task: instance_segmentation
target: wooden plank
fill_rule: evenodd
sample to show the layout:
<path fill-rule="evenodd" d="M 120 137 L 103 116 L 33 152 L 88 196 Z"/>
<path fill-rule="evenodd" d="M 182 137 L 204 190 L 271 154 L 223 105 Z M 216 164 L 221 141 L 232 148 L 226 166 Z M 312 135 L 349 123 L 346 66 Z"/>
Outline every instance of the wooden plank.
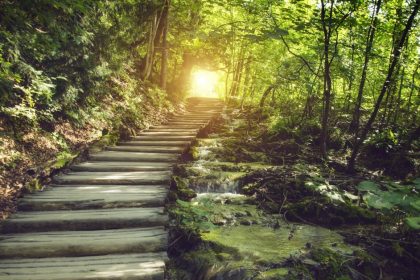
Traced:
<path fill-rule="evenodd" d="M 151 171 L 147 172 L 139 171 L 134 172 L 73 172 L 66 174 L 54 177 L 53 181 L 58 184 L 94 184 L 113 185 L 117 184 L 128 185 L 155 184 L 167 184 L 170 182 L 170 178 L 171 172 L 159 171 Z"/>
<path fill-rule="evenodd" d="M 164 275 L 165 261 L 167 258 L 166 252 L 160 252 L 156 253 L 132 254 L 98 256 L 76 257 L 45 258 L 39 259 L 15 259 L 3 260 L 0 264 L 0 280 L 65 280 L 107 279 L 111 279 L 164 280 Z"/>
<path fill-rule="evenodd" d="M 168 171 L 172 170 L 173 163 L 165 162 L 123 162 L 101 161 L 89 161 L 74 165 L 69 168 L 76 171 L 112 171 L 116 172 L 137 171 Z"/>
<path fill-rule="evenodd" d="M 116 146 L 108 147 L 107 150 L 114 151 L 136 152 L 153 153 L 165 153 L 176 154 L 180 154 L 184 152 L 186 148 L 181 146 L 139 146 L 123 145 L 120 145 Z"/>
<path fill-rule="evenodd" d="M 144 131 L 137 135 L 138 136 L 188 136 L 192 137 L 196 136 L 197 132 L 195 131 L 173 131 L 169 132 L 155 131 Z"/>
<path fill-rule="evenodd" d="M 131 152 L 109 151 L 103 151 L 90 155 L 90 159 L 93 161 L 108 161 L 139 162 L 176 162 L 179 157 L 178 155 L 163 153 L 153 153 Z M 155 141 L 154 137 L 146 139 L 149 140 Z"/>
<path fill-rule="evenodd" d="M 139 141 L 143 140 L 150 141 L 191 141 L 195 139 L 195 136 L 191 135 L 175 136 L 157 136 L 147 135 L 144 135 L 140 136 L 133 136 L 132 139 L 135 140 Z"/>
<path fill-rule="evenodd" d="M 166 251 L 167 243 L 167 233 L 163 227 L 155 227 L 151 228 L 139 228 L 104 230 L 80 231 L 45 232 L 29 233 L 0 235 L 0 258 L 6 259 L 15 258 L 32 258 L 55 257 L 65 257 L 86 256 L 129 253 L 142 253 Z"/>
<path fill-rule="evenodd" d="M 26 195 L 19 200 L 18 209 L 26 211 L 68 210 L 91 209 L 99 208 L 102 209 L 128 207 L 150 207 L 163 206 L 168 192 L 169 185 L 163 186 L 139 186 L 99 185 L 87 185 L 83 186 L 77 185 L 68 187 L 62 186 L 52 188 L 48 188 L 42 192 Z"/>
<path fill-rule="evenodd" d="M 129 141 L 119 142 L 119 145 L 126 145 L 135 146 L 168 146 L 183 147 L 187 146 L 192 142 L 190 141 L 165 141 L 147 140 L 143 140 L 141 141 Z"/>
<path fill-rule="evenodd" d="M 50 231 L 71 230 L 75 231 L 82 230 L 116 229 L 121 228 L 142 227 L 163 226 L 168 222 L 168 217 L 164 213 L 163 207 L 154 207 L 152 208 L 125 208 L 103 209 L 95 209 L 70 211 L 66 210 L 54 211 L 41 211 L 19 212 L 14 214 L 8 219 L 2 222 L 0 229 L 1 233 L 16 233 Z"/>

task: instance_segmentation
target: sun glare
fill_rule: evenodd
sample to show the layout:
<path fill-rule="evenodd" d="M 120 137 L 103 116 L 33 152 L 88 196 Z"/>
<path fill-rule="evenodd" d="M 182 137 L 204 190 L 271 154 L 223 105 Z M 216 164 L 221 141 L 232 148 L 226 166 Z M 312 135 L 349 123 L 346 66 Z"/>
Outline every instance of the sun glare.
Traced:
<path fill-rule="evenodd" d="M 216 90 L 216 87 L 218 83 L 219 78 L 217 73 L 215 72 L 204 70 L 195 70 L 192 75 L 192 80 L 191 95 L 194 96 L 219 97 Z"/>

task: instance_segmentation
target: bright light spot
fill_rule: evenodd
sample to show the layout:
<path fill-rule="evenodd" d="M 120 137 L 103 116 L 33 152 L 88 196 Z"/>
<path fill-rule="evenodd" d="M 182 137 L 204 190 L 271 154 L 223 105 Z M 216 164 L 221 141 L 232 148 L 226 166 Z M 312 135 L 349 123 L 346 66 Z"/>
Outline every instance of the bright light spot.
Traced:
<path fill-rule="evenodd" d="M 219 79 L 219 75 L 215 72 L 204 70 L 197 70 L 193 72 L 192 76 L 191 95 L 194 96 L 217 97 L 218 97 L 218 95 L 216 89 Z"/>

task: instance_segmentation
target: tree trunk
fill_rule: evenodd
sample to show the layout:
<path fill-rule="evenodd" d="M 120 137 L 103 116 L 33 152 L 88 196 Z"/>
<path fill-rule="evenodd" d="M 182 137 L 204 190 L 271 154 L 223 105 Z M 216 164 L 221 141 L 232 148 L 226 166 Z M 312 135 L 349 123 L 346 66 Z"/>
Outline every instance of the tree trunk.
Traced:
<path fill-rule="evenodd" d="M 275 87 L 275 85 L 270 85 L 264 92 L 260 100 L 260 102 L 259 106 L 262 110 L 265 104 L 265 102 L 270 93 Z"/>
<path fill-rule="evenodd" d="M 420 0 L 416 0 L 414 7 L 408 19 L 397 46 L 394 50 L 390 66 L 388 70 L 387 76 L 383 84 L 372 113 L 366 124 L 362 130 L 359 139 L 355 143 L 350 157 L 348 161 L 348 171 L 354 171 L 356 159 L 361 148 L 366 138 L 370 131 L 375 120 L 381 105 L 384 96 L 388 88 L 392 81 L 395 68 L 399 61 L 401 54 L 402 49 L 412 27 L 420 6 Z"/>
<path fill-rule="evenodd" d="M 161 43 L 162 50 L 161 71 L 160 81 L 160 85 L 161 89 L 166 90 L 167 86 L 167 80 L 168 58 L 168 53 L 167 36 L 169 25 L 169 16 L 170 0 L 165 0 L 165 5 L 163 9 L 162 22 L 163 29 L 162 30 L 162 45 Z"/>
<path fill-rule="evenodd" d="M 148 80 L 150 76 L 153 64 L 155 52 L 155 40 L 160 19 L 159 13 L 160 12 L 156 11 L 150 24 L 149 37 L 147 48 L 147 53 L 145 59 L 145 61 L 142 73 L 142 79 L 144 80 Z"/>
<path fill-rule="evenodd" d="M 323 105 L 322 122 L 322 126 L 320 138 L 321 138 L 320 145 L 321 156 L 325 159 L 327 159 L 327 145 L 328 129 L 328 125 L 331 103 L 331 90 L 332 86 L 330 65 L 329 52 L 331 33 L 331 28 L 332 14 L 334 6 L 334 0 L 331 1 L 329 9 L 329 21 L 327 25 L 325 15 L 326 11 L 325 8 L 325 4 L 324 0 L 321 0 L 321 19 L 324 37 L 324 79 L 323 83 L 324 87 L 323 94 Z"/>
<path fill-rule="evenodd" d="M 362 71 L 361 78 L 358 90 L 358 93 L 354 110 L 351 123 L 348 131 L 355 133 L 357 138 L 357 133 L 359 128 L 360 116 L 360 112 L 363 96 L 364 89 L 366 80 L 368 66 L 370 58 L 370 54 L 372 49 L 377 24 L 378 20 L 378 14 L 380 10 L 381 4 L 381 0 L 377 0 L 375 9 L 372 15 L 372 19 L 368 30 L 366 46 L 364 56 L 364 63 Z"/>
<path fill-rule="evenodd" d="M 234 67 L 234 70 L 232 83 L 229 95 L 231 99 L 231 97 L 235 97 L 237 96 L 239 91 L 242 74 L 243 67 L 244 63 L 244 48 L 245 47 L 241 46 L 237 63 L 236 62 L 236 67 Z"/>
<path fill-rule="evenodd" d="M 405 69 L 406 68 L 403 68 L 401 76 L 397 99 L 396 105 L 394 109 L 393 123 L 391 124 L 395 127 L 398 120 L 398 117 L 400 112 L 400 108 L 402 97 L 402 90 L 404 85 Z"/>

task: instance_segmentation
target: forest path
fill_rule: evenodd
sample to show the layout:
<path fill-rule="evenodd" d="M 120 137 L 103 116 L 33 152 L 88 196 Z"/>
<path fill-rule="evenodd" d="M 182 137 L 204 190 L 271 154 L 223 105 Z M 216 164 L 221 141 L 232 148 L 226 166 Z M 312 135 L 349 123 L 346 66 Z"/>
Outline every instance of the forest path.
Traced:
<path fill-rule="evenodd" d="M 19 211 L 1 225 L 0 246 L 0 280 L 47 280 L 108 279 L 163 279 L 164 275 L 168 234 L 165 227 L 169 219 L 164 210 L 166 197 L 169 190 L 172 167 L 180 158 L 197 135 L 200 130 L 208 124 L 212 117 L 220 113 L 223 105 L 218 99 L 202 98 L 193 98 L 188 101 L 186 114 L 176 116 L 163 125 L 154 126 L 128 141 L 90 156 L 89 161 L 72 166 L 70 172 L 55 177 L 51 186 L 47 187 L 45 191 L 25 196 L 19 203 Z"/>

